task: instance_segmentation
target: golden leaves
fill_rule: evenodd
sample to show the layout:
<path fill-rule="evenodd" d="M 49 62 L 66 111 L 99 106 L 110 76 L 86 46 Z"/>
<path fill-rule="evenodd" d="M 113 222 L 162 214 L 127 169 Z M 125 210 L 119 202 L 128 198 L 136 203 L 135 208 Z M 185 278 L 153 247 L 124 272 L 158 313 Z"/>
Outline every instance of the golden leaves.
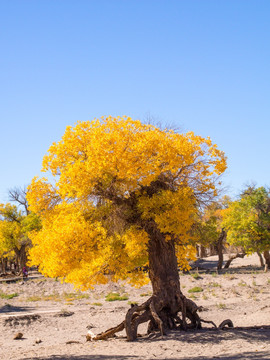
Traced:
<path fill-rule="evenodd" d="M 215 175 L 223 172 L 227 166 L 224 154 L 211 142 L 210 138 L 205 139 L 192 133 L 179 134 L 171 130 L 162 130 L 152 125 L 143 124 L 139 121 L 124 117 L 105 117 L 91 121 L 79 122 L 73 127 L 68 126 L 60 142 L 52 144 L 43 160 L 43 171 L 48 172 L 54 178 L 53 184 L 44 179 L 33 178 L 27 197 L 31 210 L 42 216 L 43 230 L 32 235 L 34 246 L 31 252 L 32 263 L 38 264 L 45 275 L 64 277 L 68 281 L 87 287 L 93 284 L 106 282 L 108 273 L 113 280 L 129 278 L 133 283 L 141 284 L 146 280 L 139 269 L 147 264 L 147 247 L 148 237 L 140 221 L 153 220 L 160 231 L 169 238 L 174 237 L 182 247 L 178 249 L 179 258 L 186 267 L 186 257 L 192 256 L 192 248 L 188 247 L 189 236 L 198 197 L 215 191 Z M 146 190 L 158 181 L 163 183 L 165 187 L 149 195 Z M 108 212 L 114 212 L 116 218 L 108 216 Z"/>

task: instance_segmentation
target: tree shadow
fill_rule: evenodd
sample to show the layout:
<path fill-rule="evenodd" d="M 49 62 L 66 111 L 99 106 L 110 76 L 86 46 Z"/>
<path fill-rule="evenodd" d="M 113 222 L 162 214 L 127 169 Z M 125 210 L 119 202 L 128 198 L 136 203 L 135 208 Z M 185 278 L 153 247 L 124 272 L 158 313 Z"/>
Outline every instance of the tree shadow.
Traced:
<path fill-rule="evenodd" d="M 142 358 L 137 356 L 127 355 L 98 355 L 94 354 L 96 355 L 53 355 L 46 357 L 36 357 L 24 358 L 20 360 L 141 360 Z"/>
<path fill-rule="evenodd" d="M 184 343 L 209 344 L 210 347 L 213 344 L 217 344 L 223 341 L 242 340 L 247 341 L 251 343 L 260 343 L 269 342 L 270 336 L 270 327 L 265 329 L 261 328 L 255 329 L 252 327 L 249 328 L 247 327 L 244 329 L 238 328 L 234 328 L 225 330 L 211 329 L 205 329 L 194 331 L 181 332 L 177 331 L 171 331 L 168 335 L 163 338 L 163 341 L 169 340 L 173 340 Z M 148 338 L 138 338 L 138 341 L 143 342 L 151 342 L 160 341 L 160 333 L 148 335 Z"/>
<path fill-rule="evenodd" d="M 200 272 L 205 273 L 209 273 L 215 271 L 217 271 L 218 259 L 216 259 L 199 258 L 195 261 L 190 262 L 191 267 L 191 271 L 197 270 Z M 245 274 L 257 272 L 263 272 L 264 268 L 256 265 L 238 265 L 237 267 L 233 266 L 228 268 L 224 268 L 225 263 L 226 265 L 227 260 L 224 260 L 222 265 L 222 269 L 218 270 L 219 274 L 227 273 L 234 274 L 240 274 L 245 273 Z"/>
<path fill-rule="evenodd" d="M 230 354 L 206 356 L 190 357 L 185 359 L 188 360 L 211 360 L 215 359 L 224 360 L 265 360 L 269 359 L 270 352 L 266 351 L 253 351 L 255 352 L 249 351 L 251 352 L 244 352 L 237 354 Z M 176 358 L 172 358 L 169 360 L 177 360 Z"/>
<path fill-rule="evenodd" d="M 195 261 L 193 261 L 190 263 L 192 270 L 200 269 L 201 270 L 205 270 L 206 272 L 212 270 L 216 270 L 218 262 L 218 260 L 211 260 L 203 258 L 200 258 Z"/>
<path fill-rule="evenodd" d="M 35 309 L 34 307 L 26 306 L 15 306 L 8 304 L 3 305 L 5 306 L 0 307 L 0 314 L 14 313 L 29 312 Z"/>
<path fill-rule="evenodd" d="M 53 355 L 46 357 L 33 357 L 21 359 L 22 360 L 140 360 L 143 358 L 138 356 L 126 355 Z M 258 351 L 254 352 L 250 351 L 251 352 L 244 352 L 237 354 L 212 355 L 210 356 L 185 357 L 185 360 L 211 360 L 215 359 L 224 360 L 264 360 L 269 359 L 270 352 L 266 351 Z M 170 358 L 170 360 L 179 360 L 179 357 L 175 358 Z M 151 358 L 148 360 L 156 360 L 156 358 Z"/>

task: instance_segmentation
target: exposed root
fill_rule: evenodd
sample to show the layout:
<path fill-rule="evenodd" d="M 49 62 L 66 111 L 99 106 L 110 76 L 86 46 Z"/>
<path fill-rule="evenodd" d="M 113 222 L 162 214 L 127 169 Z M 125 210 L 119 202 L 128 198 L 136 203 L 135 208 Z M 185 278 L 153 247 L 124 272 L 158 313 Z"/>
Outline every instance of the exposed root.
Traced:
<path fill-rule="evenodd" d="M 157 323 L 159 329 L 162 337 L 163 337 L 164 333 L 164 329 L 162 320 L 160 318 L 157 313 L 155 308 L 154 303 L 152 300 L 149 307 L 150 309 L 150 311 L 155 323 Z"/>
<path fill-rule="evenodd" d="M 166 335 L 165 330 L 168 329 L 177 329 L 181 330 L 194 329 L 202 329 L 201 323 L 213 324 L 214 329 L 220 329 L 222 330 L 227 327 L 233 328 L 233 322 L 229 319 L 225 320 L 217 327 L 213 321 L 204 320 L 200 318 L 197 312 L 201 310 L 192 300 L 185 298 L 183 294 L 179 306 L 179 311 L 182 315 L 182 319 L 177 313 L 171 313 L 169 306 L 161 299 L 154 296 L 150 297 L 146 302 L 141 305 L 133 305 L 128 311 L 126 315 L 125 320 L 115 327 L 108 329 L 108 330 L 97 335 L 89 332 L 87 335 L 87 340 L 105 340 L 116 335 L 116 333 L 124 330 L 125 329 L 128 341 L 132 341 L 136 340 L 138 336 L 137 333 L 138 326 L 142 323 L 149 322 L 147 333 L 149 334 L 156 331 L 160 332 L 161 336 Z"/>
<path fill-rule="evenodd" d="M 131 307 L 128 311 L 126 315 L 125 323 L 125 327 L 128 341 L 132 341 L 136 339 L 137 337 L 137 329 L 139 324 L 143 322 L 147 322 L 150 318 L 150 312 L 149 305 L 150 305 L 152 301 L 152 297 L 146 301 L 146 302 L 139 306 L 140 305 L 135 305 Z"/>
<path fill-rule="evenodd" d="M 114 336 L 116 333 L 121 331 L 124 330 L 125 326 L 125 321 L 124 321 L 115 327 L 109 329 L 97 335 L 94 335 L 90 330 L 86 336 L 87 341 L 98 340 L 105 340 L 109 338 Z"/>
<path fill-rule="evenodd" d="M 235 327 L 234 326 L 231 320 L 229 319 L 225 319 L 227 320 L 222 321 L 218 328 L 222 330 L 227 326 L 227 327 L 231 328 Z"/>
<path fill-rule="evenodd" d="M 217 327 L 215 323 L 213 321 L 200 319 L 201 322 L 206 323 L 212 324 L 214 327 L 215 328 L 217 329 Z"/>

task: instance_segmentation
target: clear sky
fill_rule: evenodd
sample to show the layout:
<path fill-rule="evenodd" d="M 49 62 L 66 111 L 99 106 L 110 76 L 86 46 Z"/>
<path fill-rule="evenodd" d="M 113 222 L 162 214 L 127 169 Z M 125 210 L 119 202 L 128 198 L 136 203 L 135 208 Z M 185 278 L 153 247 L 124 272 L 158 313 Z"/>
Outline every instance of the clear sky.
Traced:
<path fill-rule="evenodd" d="M 235 195 L 241 190 L 244 184 L 253 181 L 260 185 L 270 185 L 269 141 L 270 137 L 270 1 L 258 0 L 93 0 L 0 0 L 0 197 L 0 202 L 7 202 L 7 189 L 28 185 L 34 175 L 38 175 L 41 167 L 42 158 L 53 141 L 59 141 L 67 125 L 73 125 L 79 120 L 89 120 L 105 115 L 128 115 L 134 118 L 144 120 L 150 117 L 164 124 L 172 124 L 185 132 L 191 130 L 202 136 L 210 136 L 228 156 L 228 169 L 223 179 L 225 185 L 229 186 L 228 193 Z"/>

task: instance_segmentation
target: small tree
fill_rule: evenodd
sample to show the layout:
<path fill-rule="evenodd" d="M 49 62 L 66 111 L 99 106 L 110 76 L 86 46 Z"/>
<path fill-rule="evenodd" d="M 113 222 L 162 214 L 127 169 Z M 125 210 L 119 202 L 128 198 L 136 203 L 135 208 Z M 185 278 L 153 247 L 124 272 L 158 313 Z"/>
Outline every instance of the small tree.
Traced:
<path fill-rule="evenodd" d="M 191 257 L 194 250 L 190 243 L 190 231 L 196 210 L 201 203 L 213 198 L 216 193 L 215 185 L 216 177 L 226 169 L 226 162 L 223 152 L 219 151 L 209 138 L 205 139 L 192 133 L 180 134 L 170 130 L 163 130 L 125 117 L 121 118 L 110 117 L 88 122 L 80 122 L 74 127 L 68 127 L 61 141 L 52 145 L 43 161 L 43 171 L 49 171 L 56 181 L 52 184 L 45 179 L 33 179 L 27 197 L 32 211 L 41 214 L 43 229 L 32 237 L 34 247 L 31 251 L 32 263 L 38 265 L 40 270 L 47 276 L 57 276 L 84 288 L 111 280 L 125 279 L 136 285 L 142 285 L 148 279 L 142 268 L 148 266 L 150 279 L 153 289 L 153 296 L 140 306 L 135 306 L 127 313 L 126 320 L 112 331 L 102 335 L 105 337 L 125 327 L 129 341 L 137 338 L 137 327 L 140 323 L 149 321 L 149 331 L 158 327 L 162 333 L 164 329 L 174 327 L 177 321 L 185 327 L 185 316 L 189 317 L 193 327 L 200 327 L 200 319 L 197 313 L 197 306 L 183 295 L 180 289 L 178 266 L 188 267 L 187 257 Z M 183 320 L 179 319 L 178 312 L 182 312 Z"/>
<path fill-rule="evenodd" d="M 197 243 L 205 247 L 214 247 L 215 251 L 218 255 L 218 261 L 217 268 L 218 270 L 222 269 L 223 261 L 223 252 L 227 235 L 222 223 L 224 208 L 225 210 L 230 202 L 230 198 L 226 196 L 216 201 L 214 201 L 204 208 L 200 215 L 199 214 L 199 219 L 194 226 L 194 232 L 196 235 Z"/>
<path fill-rule="evenodd" d="M 29 244 L 29 240 L 23 232 L 22 222 L 24 218 L 20 211 L 18 211 L 17 207 L 8 203 L 8 204 L 0 206 L 0 213 L 2 220 L 0 224 L 0 238 L 3 245 L 6 249 L 8 253 L 14 251 L 16 255 L 18 264 L 20 269 L 26 265 L 26 249 Z"/>
<path fill-rule="evenodd" d="M 228 233 L 227 240 L 231 245 L 242 247 L 247 254 L 258 252 L 259 253 L 263 252 L 266 266 L 270 267 L 270 258 L 269 254 L 270 246 L 270 191 L 263 187 L 256 188 L 254 187 L 248 187 L 241 195 L 239 200 L 232 203 L 226 212 L 223 223 Z"/>
<path fill-rule="evenodd" d="M 0 204 L 0 257 L 5 258 L 12 257 L 14 253 L 16 257 L 16 262 L 18 265 L 18 269 L 21 270 L 26 265 L 27 261 L 27 254 L 28 250 L 31 245 L 31 242 L 28 236 L 28 233 L 34 230 L 38 230 L 41 226 L 39 217 L 32 213 L 28 213 L 27 215 L 18 209 L 16 205 L 8 204 Z"/>

